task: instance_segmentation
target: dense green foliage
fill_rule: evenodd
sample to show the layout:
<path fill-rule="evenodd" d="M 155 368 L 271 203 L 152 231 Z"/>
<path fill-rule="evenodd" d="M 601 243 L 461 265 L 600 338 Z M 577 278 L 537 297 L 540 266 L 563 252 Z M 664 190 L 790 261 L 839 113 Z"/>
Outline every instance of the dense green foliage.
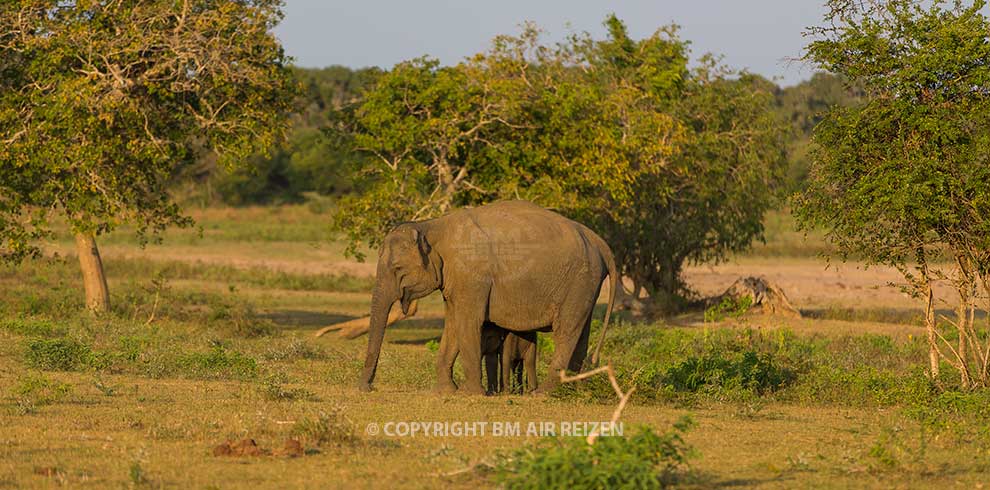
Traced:
<path fill-rule="evenodd" d="M 626 276 L 655 296 L 663 308 L 676 306 L 670 300 L 687 292 L 679 273 L 686 262 L 718 261 L 761 237 L 763 214 L 774 202 L 784 174 L 784 132 L 773 113 L 773 91 L 757 77 L 727 70 L 704 56 L 695 69 L 689 69 L 687 45 L 670 26 L 640 41 L 629 38 L 623 23 L 613 16 L 607 19 L 608 37 L 598 41 L 585 34 L 551 47 L 540 42 L 540 32 L 529 25 L 521 35 L 496 37 L 491 49 L 447 68 L 426 57 L 402 63 L 380 77 L 354 112 L 342 120 L 340 135 L 353 149 L 372 156 L 357 174 L 359 193 L 341 199 L 336 225 L 353 243 L 375 243 L 397 222 L 435 217 L 461 205 L 475 205 L 499 199 L 525 198 L 572 216 L 602 233 L 613 248 Z"/>
<path fill-rule="evenodd" d="M 691 450 L 681 437 L 693 424 L 690 419 L 685 418 L 676 422 L 670 432 L 658 435 L 650 427 L 642 427 L 634 434 L 599 438 L 590 446 L 583 437 L 546 438 L 502 456 L 496 467 L 496 479 L 504 488 L 512 490 L 535 489 L 661 489 L 675 484 L 685 469 Z"/>
<path fill-rule="evenodd" d="M 852 253 L 873 263 L 895 266 L 903 272 L 912 293 L 928 299 L 928 320 L 932 375 L 938 374 L 937 357 L 943 356 L 961 373 L 963 384 L 990 384 L 990 344 L 973 323 L 976 300 L 990 293 L 990 137 L 986 130 L 990 113 L 990 44 L 986 37 L 990 22 L 982 12 L 986 2 L 920 2 L 908 0 L 875 1 L 856 3 L 832 1 L 831 27 L 812 30 L 815 40 L 808 46 L 807 59 L 863 88 L 864 101 L 849 108 L 833 108 L 815 130 L 814 167 L 807 191 L 796 200 L 798 217 L 805 226 L 822 226 L 843 257 Z M 958 343 L 938 342 L 931 300 L 931 281 L 950 275 L 959 295 L 957 321 Z M 938 263 L 948 257 L 950 265 Z"/>
<path fill-rule="evenodd" d="M 320 69 L 291 68 L 293 78 L 304 87 L 294 103 L 294 112 L 286 141 L 270 155 L 253 155 L 247 165 L 230 172 L 218 172 L 205 169 L 207 180 L 203 183 L 214 188 L 224 202 L 235 205 L 301 202 L 309 192 L 327 196 L 338 195 L 352 191 L 351 173 L 363 163 L 366 157 L 341 144 L 325 131 L 334 125 L 342 112 L 350 111 L 366 89 L 377 77 L 380 72 L 375 68 L 353 70 L 338 66 Z"/>
<path fill-rule="evenodd" d="M 355 191 L 350 173 L 363 164 L 364 155 L 352 151 L 347 145 L 327 134 L 327 130 L 338 122 L 341 114 L 354 109 L 361 101 L 364 91 L 370 88 L 381 73 L 378 69 L 350 69 L 339 65 L 322 69 L 292 67 L 293 76 L 305 87 L 296 102 L 288 139 L 269 156 L 254 155 L 246 167 L 223 173 L 211 159 L 205 159 L 188 173 L 195 188 L 191 193 L 212 203 L 209 193 L 213 193 L 225 203 L 233 205 L 300 202 L 310 195 L 336 196 Z M 774 94 L 774 112 L 790 130 L 786 133 L 787 155 L 786 190 L 796 190 L 804 188 L 810 164 L 808 154 L 812 130 L 827 110 L 834 106 L 849 106 L 859 99 L 859 91 L 848 88 L 839 77 L 826 73 L 816 73 L 810 79 L 789 87 L 777 88 L 768 80 L 753 79 Z"/>
<path fill-rule="evenodd" d="M 225 203 L 233 205 L 302 202 L 311 193 L 327 196 L 335 196 L 355 191 L 350 172 L 361 167 L 363 155 L 352 151 L 347 145 L 327 134 L 327 130 L 337 124 L 341 115 L 355 108 L 382 71 L 374 68 L 354 69 L 338 66 L 320 69 L 292 67 L 292 75 L 305 87 L 296 102 L 288 139 L 271 156 L 256 155 L 251 158 L 248 166 L 229 172 L 220 171 L 211 159 L 205 159 L 187 175 L 195 184 L 194 195 L 208 198 L 211 191 Z M 774 95 L 774 111 L 789 130 L 785 136 L 787 143 L 787 174 L 785 187 L 789 190 L 802 190 L 808 175 L 810 139 L 813 128 L 832 106 L 850 106 L 858 99 L 861 91 L 850 88 L 837 76 L 821 72 L 794 86 L 779 88 L 767 80 L 753 79 Z"/>
<path fill-rule="evenodd" d="M 814 129 L 829 110 L 836 107 L 850 107 L 862 98 L 862 91 L 849 85 L 843 78 L 826 72 L 817 72 L 809 79 L 794 86 L 780 89 L 776 95 L 776 111 L 785 123 L 791 127 L 787 141 L 788 165 L 786 185 L 790 192 L 804 190 L 809 175 L 811 164 L 810 160 L 811 138 Z"/>
<path fill-rule="evenodd" d="M 249 155 L 265 151 L 279 139 L 293 91 L 284 53 L 270 30 L 281 17 L 280 0 L 256 0 L 220 3 L 204 0 L 177 2 L 171 0 L 111 2 L 95 0 L 19 0 L 0 3 L 0 255 L 14 259 L 37 252 L 33 240 L 48 233 L 48 219 L 54 211 L 65 215 L 75 232 L 105 234 L 122 223 L 131 223 L 142 236 L 170 225 L 190 223 L 167 193 L 173 177 L 192 164 L 203 150 L 213 150 L 224 166 L 237 164 Z"/>
<path fill-rule="evenodd" d="M 858 406 L 888 406 L 906 402 L 925 404 L 936 394 L 933 383 L 918 369 L 917 360 L 924 351 L 923 339 L 913 339 L 910 343 L 896 342 L 887 336 L 869 335 L 831 339 L 818 336 L 799 336 L 787 330 L 721 329 L 691 330 L 658 330 L 654 327 L 628 325 L 607 338 L 603 351 L 617 353 L 606 359 L 614 365 L 621 387 L 636 387 L 634 398 L 641 403 L 673 402 L 693 404 L 715 401 L 747 401 L 764 398 Z M 610 403 L 615 394 L 605 378 L 592 378 L 581 383 L 563 385 L 554 392 L 555 397 Z M 950 379 L 941 379 L 945 387 L 959 386 Z"/>

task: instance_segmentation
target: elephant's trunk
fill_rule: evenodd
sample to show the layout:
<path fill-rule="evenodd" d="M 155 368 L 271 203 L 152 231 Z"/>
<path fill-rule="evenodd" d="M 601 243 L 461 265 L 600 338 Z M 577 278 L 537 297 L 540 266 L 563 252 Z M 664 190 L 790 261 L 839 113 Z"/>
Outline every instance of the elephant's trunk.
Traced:
<path fill-rule="evenodd" d="M 388 278 L 382 276 L 382 271 L 379 271 L 379 276 L 373 294 L 372 299 L 368 345 L 365 362 L 360 381 L 359 389 L 363 391 L 370 391 L 375 375 L 383 341 L 389 313 L 394 302 L 398 299 L 398 295 L 395 291 L 396 289 Z"/>

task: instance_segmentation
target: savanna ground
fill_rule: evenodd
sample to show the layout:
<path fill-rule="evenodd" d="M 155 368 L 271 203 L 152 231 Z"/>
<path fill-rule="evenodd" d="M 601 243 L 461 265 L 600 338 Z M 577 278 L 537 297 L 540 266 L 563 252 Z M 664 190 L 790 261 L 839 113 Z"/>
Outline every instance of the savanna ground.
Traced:
<path fill-rule="evenodd" d="M 374 393 L 361 393 L 355 387 L 367 340 L 311 335 L 325 325 L 367 314 L 374 264 L 349 261 L 327 231 L 328 216 L 303 207 L 212 209 L 192 212 L 203 230 L 173 230 L 162 244 L 142 248 L 124 231 L 101 240 L 113 301 L 113 314 L 95 320 L 82 312 L 81 282 L 68 235 L 57 237 L 47 248 L 50 258 L 0 270 L 0 488 L 68 487 L 73 488 L 315 488 L 320 487 L 473 488 L 497 485 L 496 475 L 484 469 L 498 454 L 536 442 L 528 437 L 391 437 L 365 434 L 367 424 L 404 421 L 595 421 L 608 420 L 616 400 L 604 378 L 567 386 L 548 396 L 440 396 L 433 393 L 435 346 L 441 332 L 442 305 L 437 294 L 420 303 L 419 316 L 388 329 Z M 886 284 L 899 278 L 892 270 L 823 262 L 821 238 L 794 233 L 785 213 L 768 217 L 768 243 L 723 265 L 690 268 L 687 281 L 702 294 L 717 294 L 741 275 L 763 275 L 780 284 L 805 315 L 800 319 L 739 315 L 733 308 L 681 316 L 659 324 L 636 324 L 622 318 L 609 333 L 602 357 L 616 365 L 622 384 L 638 388 L 622 417 L 628 434 L 645 424 L 662 434 L 686 414 L 695 424 L 683 437 L 694 450 L 674 482 L 681 487 L 802 488 L 979 488 L 987 477 L 990 443 L 985 394 L 934 391 L 924 376 L 919 304 Z M 266 454 L 258 456 L 214 456 L 217 445 L 252 438 Z M 541 341 L 541 377 L 553 346 Z M 284 449 L 288 439 L 300 441 L 303 451 Z"/>

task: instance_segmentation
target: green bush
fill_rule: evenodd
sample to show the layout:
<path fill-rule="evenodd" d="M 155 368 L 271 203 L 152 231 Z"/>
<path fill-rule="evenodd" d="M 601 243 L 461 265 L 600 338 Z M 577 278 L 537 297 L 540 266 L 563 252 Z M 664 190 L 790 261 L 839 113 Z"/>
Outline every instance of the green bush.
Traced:
<path fill-rule="evenodd" d="M 740 353 L 711 352 L 699 357 L 690 357 L 670 368 L 663 377 L 663 383 L 678 392 L 713 392 L 741 390 L 760 395 L 774 392 L 794 380 L 795 374 L 790 370 L 775 363 L 772 354 L 768 353 L 759 354 L 751 349 Z"/>
<path fill-rule="evenodd" d="M 192 378 L 209 379 L 235 379 L 248 380 L 256 378 L 258 373 L 258 367 L 256 361 L 252 358 L 233 350 L 230 350 L 220 343 L 214 343 L 210 351 L 204 353 L 198 352 L 191 353 L 180 356 L 176 361 L 178 373 Z"/>
<path fill-rule="evenodd" d="M 727 317 L 736 318 L 740 317 L 748 311 L 752 305 L 752 298 L 748 296 L 737 298 L 739 299 L 726 296 L 717 304 L 712 306 L 704 311 L 704 322 L 717 322 Z"/>
<path fill-rule="evenodd" d="M 233 302 L 223 301 L 210 305 L 209 322 L 216 324 L 223 333 L 230 337 L 253 338 L 271 336 L 278 332 L 273 322 L 258 316 L 252 305 L 242 302 Z"/>
<path fill-rule="evenodd" d="M 935 387 L 918 366 L 913 372 L 904 373 L 896 372 L 886 369 L 879 369 L 869 365 L 862 365 L 850 368 L 832 365 L 821 365 L 803 374 L 790 391 L 789 396 L 801 402 L 820 404 L 837 404 L 849 406 L 881 406 L 908 405 L 918 403 L 926 403 L 933 395 Z"/>
<path fill-rule="evenodd" d="M 23 336 L 40 337 L 56 337 L 64 334 L 64 329 L 50 320 L 44 319 L 18 318 L 7 318 L 0 321 L 0 329 L 5 330 L 14 334 Z"/>
<path fill-rule="evenodd" d="M 310 444 L 323 447 L 328 446 L 345 447 L 359 445 L 362 441 L 358 435 L 354 424 L 343 412 L 342 407 L 331 407 L 328 412 L 321 411 L 316 419 L 304 419 L 296 423 L 291 431 L 293 435 L 301 438 Z"/>
<path fill-rule="evenodd" d="M 303 388 L 287 388 L 283 385 L 289 380 L 284 373 L 272 373 L 264 378 L 261 383 L 259 389 L 262 396 L 271 401 L 293 401 L 298 400 L 315 401 L 317 398 L 315 394 L 310 391 Z"/>
<path fill-rule="evenodd" d="M 582 438 L 546 438 L 499 457 L 495 467 L 495 479 L 503 487 L 510 490 L 537 489 L 655 489 L 666 488 L 676 483 L 683 474 L 692 451 L 681 437 L 693 424 L 690 419 L 684 418 L 674 424 L 673 430 L 661 435 L 646 427 L 641 427 L 635 435 L 600 437 L 591 446 Z"/>
<path fill-rule="evenodd" d="M 36 338 L 26 342 L 25 361 L 31 367 L 45 370 L 64 371 L 80 370 L 91 365 L 93 358 L 93 352 L 89 346 L 78 341 L 66 338 L 52 339 Z"/>

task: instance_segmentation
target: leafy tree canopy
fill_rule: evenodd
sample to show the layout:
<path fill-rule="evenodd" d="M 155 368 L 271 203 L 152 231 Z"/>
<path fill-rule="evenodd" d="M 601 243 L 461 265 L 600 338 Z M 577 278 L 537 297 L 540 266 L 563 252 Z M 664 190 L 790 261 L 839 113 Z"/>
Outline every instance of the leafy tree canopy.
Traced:
<path fill-rule="evenodd" d="M 932 377 L 938 376 L 940 359 L 945 359 L 960 371 L 963 386 L 990 384 L 990 346 L 979 341 L 973 325 L 975 294 L 987 298 L 990 267 L 990 136 L 986 130 L 990 113 L 990 23 L 983 13 L 986 2 L 887 0 L 852 2 L 831 1 L 827 27 L 812 30 L 815 40 L 807 47 L 807 58 L 865 90 L 865 100 L 849 108 L 834 108 L 815 130 L 812 172 L 808 190 L 797 198 L 796 213 L 805 226 L 823 226 L 843 257 L 854 254 L 870 262 L 895 266 L 903 272 L 913 292 L 926 299 Z M 957 318 L 958 344 L 942 343 L 952 354 L 940 352 L 932 301 L 932 280 L 951 274 L 960 299 Z M 939 260 L 948 257 L 951 267 Z"/>
<path fill-rule="evenodd" d="M 679 274 L 684 262 L 718 260 L 745 247 L 762 232 L 762 214 L 772 202 L 783 171 L 783 133 L 773 114 L 773 94 L 765 81 L 722 68 L 710 57 L 701 58 L 698 69 L 688 69 L 688 44 L 678 38 L 676 27 L 665 27 L 646 39 L 632 40 L 620 20 L 611 15 L 605 22 L 609 35 L 602 41 L 580 33 L 557 45 L 542 45 L 538 28 L 527 26 L 520 36 L 498 36 L 489 50 L 448 68 L 427 57 L 402 63 L 380 77 L 357 108 L 342 118 L 337 131 L 352 147 L 373 157 L 356 175 L 362 192 L 344 199 L 336 226 L 350 235 L 352 246 L 363 241 L 374 245 L 396 222 L 439 216 L 455 206 L 473 205 L 504 198 L 525 198 L 559 210 L 600 230 L 616 251 L 625 273 L 656 296 L 676 296 L 686 292 Z"/>
<path fill-rule="evenodd" d="M 134 223 L 141 234 L 188 222 L 167 193 L 169 178 L 194 161 L 199 150 L 214 150 L 223 164 L 237 164 L 250 154 L 263 152 L 279 139 L 294 90 L 287 68 L 285 55 L 270 30 L 281 19 L 280 0 L 246 0 L 226 3 L 207 0 L 14 0 L 0 4 L 0 254 L 13 259 L 36 252 L 31 240 L 45 234 L 50 213 L 62 211 L 77 232 L 104 234 L 124 222 Z"/>

